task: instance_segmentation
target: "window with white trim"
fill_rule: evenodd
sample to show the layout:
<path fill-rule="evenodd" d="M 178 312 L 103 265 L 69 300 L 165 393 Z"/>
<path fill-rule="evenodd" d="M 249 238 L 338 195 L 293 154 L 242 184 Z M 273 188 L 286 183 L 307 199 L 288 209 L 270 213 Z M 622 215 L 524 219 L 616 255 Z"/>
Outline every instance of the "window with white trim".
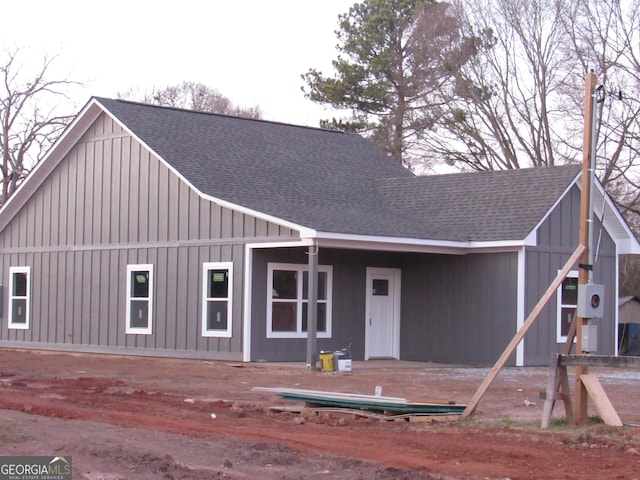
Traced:
<path fill-rule="evenodd" d="M 207 337 L 232 337 L 232 303 L 233 281 L 233 262 L 203 263 L 203 293 L 202 326 L 202 336 Z"/>
<path fill-rule="evenodd" d="M 268 268 L 268 285 L 267 316 L 267 338 L 306 338 L 307 332 L 308 300 L 308 265 L 269 263 Z M 332 313 L 332 266 L 318 266 L 317 333 L 317 338 L 327 338 L 331 337 Z"/>
<path fill-rule="evenodd" d="M 140 264 L 138 265 L 127 265 L 127 293 L 126 334 L 152 334 L 153 288 L 153 264 Z"/>
<path fill-rule="evenodd" d="M 566 342 L 572 321 L 577 313 L 578 283 L 578 271 L 570 271 L 561 286 L 558 288 L 557 295 L 557 342 L 561 343 Z"/>
<path fill-rule="evenodd" d="M 9 296 L 8 328 L 13 329 L 30 329 L 30 267 L 10 267 Z"/>

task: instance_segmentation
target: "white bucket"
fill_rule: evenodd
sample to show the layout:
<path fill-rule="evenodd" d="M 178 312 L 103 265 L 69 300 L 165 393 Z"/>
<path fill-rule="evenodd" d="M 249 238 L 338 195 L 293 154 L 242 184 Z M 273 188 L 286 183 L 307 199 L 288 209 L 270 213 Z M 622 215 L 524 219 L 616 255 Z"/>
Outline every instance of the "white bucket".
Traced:
<path fill-rule="evenodd" d="M 344 350 L 340 350 L 335 352 L 334 353 L 334 366 L 335 370 L 340 371 L 352 371 L 352 361 L 351 356 L 349 352 Z"/>

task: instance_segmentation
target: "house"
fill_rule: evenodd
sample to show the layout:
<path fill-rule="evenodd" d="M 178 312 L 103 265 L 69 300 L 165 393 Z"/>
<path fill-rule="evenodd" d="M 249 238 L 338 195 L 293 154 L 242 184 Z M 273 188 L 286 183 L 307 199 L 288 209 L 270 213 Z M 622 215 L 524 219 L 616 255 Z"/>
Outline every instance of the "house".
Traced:
<path fill-rule="evenodd" d="M 619 311 L 618 332 L 618 337 L 619 355 L 640 356 L 640 299 L 636 296 L 619 297 L 618 304 Z"/>
<path fill-rule="evenodd" d="M 318 351 L 350 347 L 354 360 L 384 358 L 484 365 L 494 362 L 578 244 L 580 170 L 578 166 L 418 177 L 355 134 L 154 106 L 93 97 L 42 161 L 0 211 L 0 269 L 3 288 L 0 346 L 42 349 L 250 361 L 303 361 L 309 349 L 306 325 L 315 326 Z M 593 280 L 606 286 L 605 313 L 598 323 L 599 354 L 616 354 L 618 255 L 640 253 L 640 245 L 600 185 L 594 191 L 598 251 Z M 547 365 L 551 354 L 561 349 L 575 303 L 575 269 L 510 360 L 511 365 Z M 309 269 L 318 293 L 309 298 Z"/>

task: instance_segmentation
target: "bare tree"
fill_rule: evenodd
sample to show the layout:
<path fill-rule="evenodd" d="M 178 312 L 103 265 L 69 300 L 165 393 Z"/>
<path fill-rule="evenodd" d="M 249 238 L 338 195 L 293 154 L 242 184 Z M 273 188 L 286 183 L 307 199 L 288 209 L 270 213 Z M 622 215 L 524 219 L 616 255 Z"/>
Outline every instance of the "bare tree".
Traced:
<path fill-rule="evenodd" d="M 596 91 L 596 149 L 598 176 L 635 232 L 640 232 L 640 50 L 640 0 L 458 0 L 464 14 L 466 35 L 480 37 L 479 52 L 457 72 L 457 86 L 440 112 L 441 122 L 433 132 L 425 132 L 424 153 L 462 169 L 489 170 L 534 166 L 539 167 L 582 160 L 584 121 L 584 79 L 587 72 L 596 72 L 601 84 Z M 637 293 L 640 286 L 639 261 L 627 258 L 621 268 L 624 291 Z"/>
<path fill-rule="evenodd" d="M 442 92 L 448 101 L 439 103 L 438 113 L 439 122 L 435 129 L 425 134 L 423 148 L 426 155 L 462 169 L 485 170 L 508 169 L 530 166 L 546 166 L 571 161 L 573 152 L 563 147 L 561 140 L 566 136 L 562 98 L 563 88 L 571 71 L 561 48 L 567 41 L 567 35 L 558 15 L 558 3 L 554 0 L 458 0 L 457 6 L 464 23 L 465 37 L 475 39 L 478 53 L 455 72 L 456 82 L 455 89 Z"/>
<path fill-rule="evenodd" d="M 599 177 L 631 225 L 640 227 L 640 206 L 640 19 L 640 0 L 613 1 L 604 0 L 458 0 L 466 37 L 477 39 L 478 54 L 472 57 L 457 70 L 455 90 L 441 89 L 439 93 L 448 100 L 434 105 L 439 121 L 433 130 L 423 132 L 423 153 L 433 163 L 444 162 L 461 169 L 486 170 L 547 166 L 578 161 L 582 159 L 584 120 L 584 80 L 586 72 L 593 71 L 602 83 L 597 92 L 596 151 Z"/>
<path fill-rule="evenodd" d="M 597 97 L 599 108 L 597 134 L 599 141 L 596 149 L 599 178 L 616 200 L 617 204 L 631 225 L 640 228 L 640 99 L 640 1 L 576 0 L 565 4 L 561 14 L 572 41 L 567 45 L 568 53 L 578 60 L 583 71 L 594 70 L 602 84 Z M 577 104 L 581 101 L 572 88 L 567 91 L 568 103 Z M 573 113 L 574 122 L 578 121 Z"/>
<path fill-rule="evenodd" d="M 185 81 L 182 84 L 160 88 L 155 87 L 150 90 L 140 93 L 131 89 L 124 93 L 118 94 L 119 98 L 139 101 L 150 104 L 206 112 L 257 119 L 262 118 L 262 113 L 259 106 L 244 108 L 235 104 L 228 98 L 215 89 L 198 82 Z"/>
<path fill-rule="evenodd" d="M 2 179 L 0 187 L 0 204 L 4 203 L 16 189 L 21 181 L 42 158 L 73 118 L 73 114 L 59 114 L 60 98 L 67 98 L 65 92 L 71 86 L 82 85 L 67 78 L 59 79 L 49 79 L 50 69 L 57 56 L 44 56 L 40 65 L 34 71 L 30 71 L 21 61 L 23 50 L 15 48 L 0 53 L 0 74 L 2 81 L 0 87 L 0 153 L 2 157 L 0 168 Z"/>

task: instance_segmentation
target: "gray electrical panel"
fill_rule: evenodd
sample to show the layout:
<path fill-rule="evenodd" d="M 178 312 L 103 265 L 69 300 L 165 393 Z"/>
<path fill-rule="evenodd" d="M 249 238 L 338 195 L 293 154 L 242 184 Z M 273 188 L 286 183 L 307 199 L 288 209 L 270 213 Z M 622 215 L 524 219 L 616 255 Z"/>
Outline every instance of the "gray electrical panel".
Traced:
<path fill-rule="evenodd" d="M 582 325 L 582 351 L 584 352 L 593 353 L 597 351 L 598 347 L 598 325 Z"/>
<path fill-rule="evenodd" d="M 602 318 L 604 310 L 603 308 L 604 292 L 604 285 L 592 284 L 578 284 L 578 296 L 577 313 L 580 318 Z"/>

